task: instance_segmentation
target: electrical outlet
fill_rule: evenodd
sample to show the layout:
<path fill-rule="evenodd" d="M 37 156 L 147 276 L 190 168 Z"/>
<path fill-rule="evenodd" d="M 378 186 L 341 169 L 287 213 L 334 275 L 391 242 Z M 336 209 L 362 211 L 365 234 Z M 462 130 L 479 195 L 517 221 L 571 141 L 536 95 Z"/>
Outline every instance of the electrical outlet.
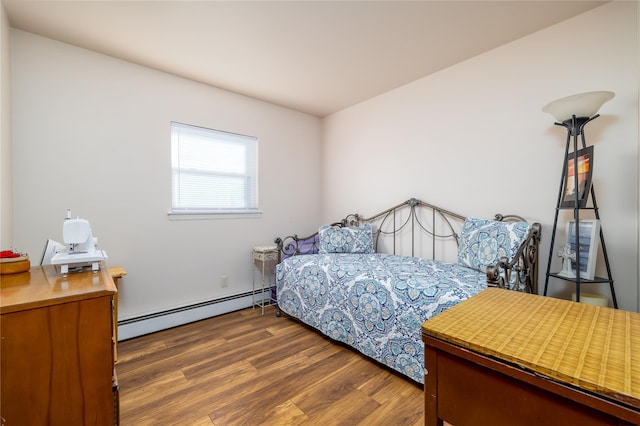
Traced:
<path fill-rule="evenodd" d="M 226 275 L 222 275 L 220 281 L 220 286 L 223 288 L 229 287 L 228 286 L 229 277 Z"/>

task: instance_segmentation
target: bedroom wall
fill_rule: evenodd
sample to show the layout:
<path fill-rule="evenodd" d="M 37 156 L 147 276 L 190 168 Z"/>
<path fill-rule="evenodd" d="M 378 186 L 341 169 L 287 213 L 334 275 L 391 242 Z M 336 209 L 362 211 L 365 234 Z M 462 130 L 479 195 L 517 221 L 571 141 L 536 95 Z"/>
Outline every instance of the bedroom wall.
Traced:
<path fill-rule="evenodd" d="M 1 250 L 13 247 L 12 181 L 11 126 L 11 34 L 9 21 L 4 9 L 4 5 L 0 3 L 0 101 L 0 132 L 0 246 Z"/>
<path fill-rule="evenodd" d="M 37 265 L 47 237 L 62 242 L 62 222 L 69 207 L 73 214 L 89 220 L 100 247 L 107 251 L 109 265 L 123 265 L 128 273 L 121 284 L 119 313 L 121 321 L 174 308 L 251 292 L 252 286 L 251 247 L 273 243 L 274 237 L 299 229 L 311 229 L 319 222 L 320 151 L 321 123 L 319 118 L 283 108 L 21 31 L 13 28 L 13 143 L 15 243 L 29 253 Z M 259 190 L 261 218 L 171 221 L 167 215 L 171 203 L 170 180 L 170 120 L 254 136 L 259 139 Z M 228 275 L 228 288 L 221 288 L 221 275 Z"/>
<path fill-rule="evenodd" d="M 588 124 L 586 130 L 587 143 L 594 146 L 594 184 L 619 304 L 622 309 L 638 311 L 638 72 L 638 2 L 613 2 L 579 16 L 486 53 L 325 118 L 323 152 L 323 221 L 330 221 L 354 210 L 369 215 L 414 196 L 468 216 L 491 217 L 497 212 L 520 214 L 543 225 L 540 259 L 540 293 L 543 289 L 567 132 L 554 124 L 553 116 L 540 111 L 544 105 L 561 97 L 594 90 L 612 90 L 617 96 L 600 109 L 601 117 Z M 557 281 L 550 282 L 549 294 L 569 299 L 574 287 Z M 607 285 L 597 284 L 581 290 L 609 295 Z M 563 232 L 557 237 L 564 241 L 564 230 L 571 213 L 562 211 L 559 222 Z M 560 269 L 559 259 L 553 255 L 553 271 Z M 598 262 L 599 274 L 606 275 L 601 257 Z"/>

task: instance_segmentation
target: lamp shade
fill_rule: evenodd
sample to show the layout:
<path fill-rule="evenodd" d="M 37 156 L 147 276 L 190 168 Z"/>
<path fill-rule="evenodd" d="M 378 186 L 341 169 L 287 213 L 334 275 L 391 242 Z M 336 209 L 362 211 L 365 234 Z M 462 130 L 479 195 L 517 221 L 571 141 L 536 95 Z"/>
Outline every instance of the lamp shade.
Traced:
<path fill-rule="evenodd" d="M 551 114 L 557 120 L 561 122 L 571 119 L 574 115 L 579 118 L 589 118 L 595 115 L 603 104 L 613 98 L 615 94 L 609 91 L 594 91 L 568 96 L 554 101 L 544 106 L 541 111 Z"/>

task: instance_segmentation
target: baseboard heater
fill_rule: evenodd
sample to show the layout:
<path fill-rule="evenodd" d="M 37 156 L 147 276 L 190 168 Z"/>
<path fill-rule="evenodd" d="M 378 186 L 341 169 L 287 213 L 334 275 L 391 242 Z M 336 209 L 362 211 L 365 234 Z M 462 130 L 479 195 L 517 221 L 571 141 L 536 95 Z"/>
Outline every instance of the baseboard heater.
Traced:
<path fill-rule="evenodd" d="M 252 291 L 240 294 L 170 309 L 118 321 L 118 340 L 121 341 L 200 320 L 250 307 L 253 305 L 253 298 Z M 269 295 L 266 289 L 263 297 L 268 299 Z M 256 300 L 260 297 L 260 293 L 255 293 Z"/>

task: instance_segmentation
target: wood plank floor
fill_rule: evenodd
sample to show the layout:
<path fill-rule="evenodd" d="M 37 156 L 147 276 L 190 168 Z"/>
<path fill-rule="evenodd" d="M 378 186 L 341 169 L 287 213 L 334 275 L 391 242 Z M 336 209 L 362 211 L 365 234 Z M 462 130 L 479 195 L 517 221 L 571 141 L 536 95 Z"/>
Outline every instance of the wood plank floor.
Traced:
<path fill-rule="evenodd" d="M 319 333 L 289 318 L 275 316 L 275 310 L 270 306 L 262 317 L 259 309 L 247 309 L 118 343 L 117 371 L 120 388 L 120 425 L 135 425 L 416 425 L 424 425 L 424 407 L 422 387 L 353 351 L 324 337 Z"/>

